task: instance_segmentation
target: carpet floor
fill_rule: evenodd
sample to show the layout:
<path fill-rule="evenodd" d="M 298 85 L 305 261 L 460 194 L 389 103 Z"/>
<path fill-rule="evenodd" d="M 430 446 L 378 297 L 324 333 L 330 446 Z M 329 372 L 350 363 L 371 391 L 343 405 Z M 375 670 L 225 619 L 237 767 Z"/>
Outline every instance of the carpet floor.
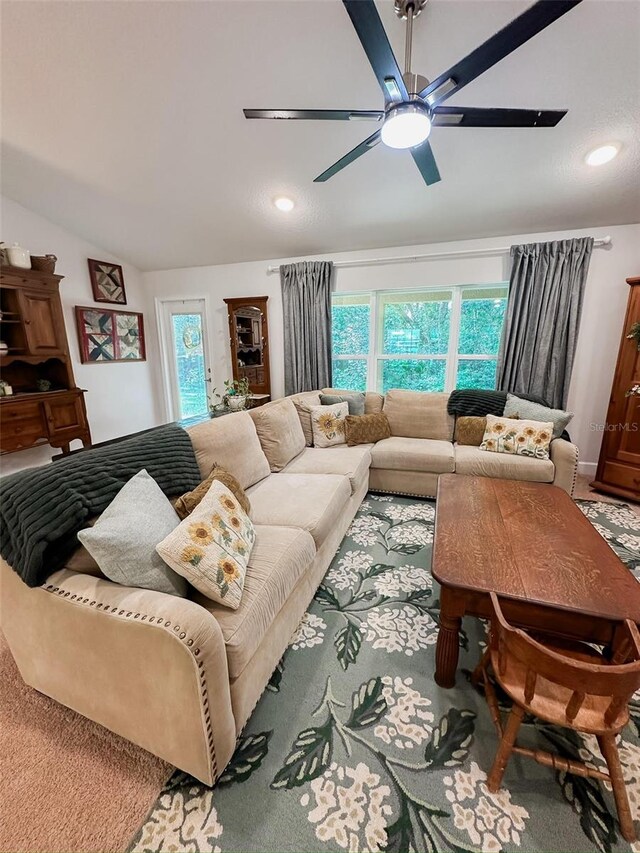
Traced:
<path fill-rule="evenodd" d="M 524 851 L 615 851 L 631 849 L 621 838 L 611 791 L 596 781 L 550 770 L 518 756 L 511 759 L 499 794 L 491 794 L 484 783 L 497 747 L 496 735 L 484 699 L 471 687 L 467 674 L 476 666 L 486 634 L 481 621 L 466 618 L 456 688 L 440 690 L 433 681 L 439 593 L 429 574 L 434 518 L 434 502 L 370 495 L 362 505 L 325 578 L 241 738 L 234 757 L 213 791 L 176 771 L 131 844 L 131 853 L 146 851 L 231 851 L 300 852 L 305 851 L 428 851 Z M 640 517 L 625 505 L 580 501 L 578 505 L 631 569 L 640 576 Z M 523 727 L 523 740 L 604 766 L 595 739 L 530 720 Z M 640 819 L 640 695 L 619 744 L 634 817 Z"/>
<path fill-rule="evenodd" d="M 27 686 L 20 676 L 4 638 L 0 632 L 0 851 L 7 853 L 105 853 L 125 850 L 173 770 L 170 765 Z"/>

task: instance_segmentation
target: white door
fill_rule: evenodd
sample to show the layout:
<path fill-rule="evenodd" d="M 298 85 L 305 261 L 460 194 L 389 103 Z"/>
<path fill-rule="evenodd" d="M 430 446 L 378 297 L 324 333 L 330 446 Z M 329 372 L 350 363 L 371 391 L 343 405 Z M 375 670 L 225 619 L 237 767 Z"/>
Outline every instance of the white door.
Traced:
<path fill-rule="evenodd" d="M 186 300 L 162 300 L 158 310 L 167 402 L 167 414 L 170 420 L 182 420 L 206 414 L 208 410 L 208 391 L 211 386 L 208 359 L 208 343 L 206 323 L 206 308 L 204 299 Z"/>

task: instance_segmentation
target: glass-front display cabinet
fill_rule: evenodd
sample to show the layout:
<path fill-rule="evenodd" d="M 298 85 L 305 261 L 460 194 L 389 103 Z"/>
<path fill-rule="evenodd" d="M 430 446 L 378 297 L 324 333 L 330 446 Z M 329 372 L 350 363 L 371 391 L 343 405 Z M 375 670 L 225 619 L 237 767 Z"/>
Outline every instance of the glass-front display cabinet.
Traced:
<path fill-rule="evenodd" d="M 269 338 L 268 340 L 267 296 L 259 297 L 241 297 L 223 299 L 227 306 L 230 337 L 231 360 L 234 379 L 248 379 L 252 395 L 270 395 Z"/>

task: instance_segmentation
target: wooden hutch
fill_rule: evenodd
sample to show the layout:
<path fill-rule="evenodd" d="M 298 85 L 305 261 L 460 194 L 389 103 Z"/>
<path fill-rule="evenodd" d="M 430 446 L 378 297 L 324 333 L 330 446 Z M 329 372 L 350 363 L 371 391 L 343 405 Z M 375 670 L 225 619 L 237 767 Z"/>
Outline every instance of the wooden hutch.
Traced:
<path fill-rule="evenodd" d="M 596 477 L 592 485 L 595 489 L 621 497 L 640 501 L 640 343 L 629 336 L 632 325 L 640 323 L 640 276 L 626 279 L 630 289 L 622 333 L 617 364 L 614 376 Z"/>
<path fill-rule="evenodd" d="M 260 403 L 268 400 L 271 392 L 270 381 L 269 344 L 267 310 L 268 296 L 246 297 L 224 298 L 228 311 L 231 356 L 233 379 L 248 379 L 251 395 L 260 395 Z"/>
<path fill-rule="evenodd" d="M 74 379 L 59 291 L 61 276 L 33 270 L 2 265 L 0 272 L 0 338 L 9 349 L 0 355 L 1 378 L 13 388 L 12 396 L 0 396 L 0 452 L 4 454 L 47 443 L 68 453 L 71 440 L 80 439 L 85 447 L 92 444 L 82 389 L 77 387 Z M 48 391 L 38 387 L 49 382 Z"/>

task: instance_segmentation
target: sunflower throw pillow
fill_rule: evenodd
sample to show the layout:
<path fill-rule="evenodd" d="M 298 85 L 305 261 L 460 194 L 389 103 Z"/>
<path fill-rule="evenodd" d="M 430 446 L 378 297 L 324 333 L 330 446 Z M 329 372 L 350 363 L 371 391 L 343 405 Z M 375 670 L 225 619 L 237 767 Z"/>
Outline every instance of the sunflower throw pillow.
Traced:
<path fill-rule="evenodd" d="M 487 423 L 480 449 L 494 452 L 525 456 L 544 460 L 549 459 L 549 448 L 553 432 L 553 423 L 516 419 L 487 415 Z"/>
<path fill-rule="evenodd" d="M 255 540 L 255 531 L 251 521 L 229 489 L 221 481 L 214 481 L 206 495 L 194 510 L 156 548 L 157 552 L 170 567 L 208 598 L 236 610 L 240 604 L 248 562 Z"/>
<path fill-rule="evenodd" d="M 345 420 L 349 413 L 348 402 L 343 402 L 331 405 L 311 406 L 310 410 L 314 445 L 318 447 L 328 447 L 345 443 Z"/>

